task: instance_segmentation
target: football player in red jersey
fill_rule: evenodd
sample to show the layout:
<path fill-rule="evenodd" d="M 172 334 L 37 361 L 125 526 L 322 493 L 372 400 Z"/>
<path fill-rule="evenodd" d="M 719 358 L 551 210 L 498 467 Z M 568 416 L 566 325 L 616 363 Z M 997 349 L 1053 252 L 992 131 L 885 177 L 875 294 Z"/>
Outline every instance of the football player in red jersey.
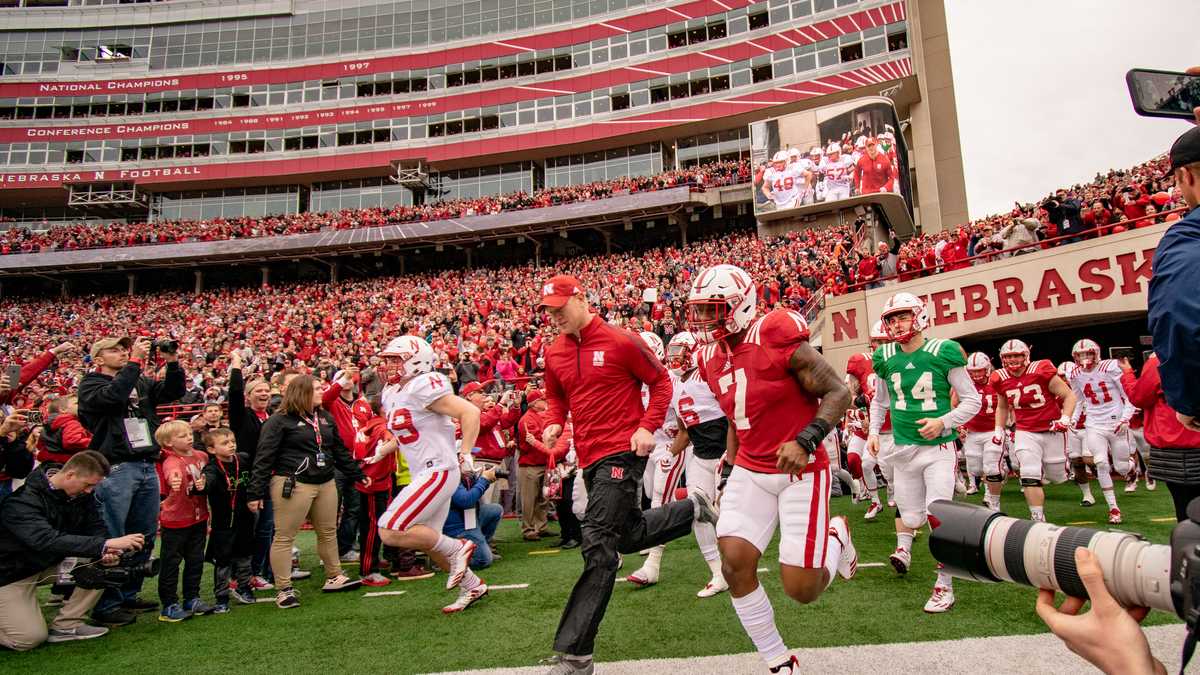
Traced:
<path fill-rule="evenodd" d="M 996 394 L 989 382 L 993 368 L 989 357 L 980 351 L 969 355 L 966 370 L 982 399 L 981 407 L 978 413 L 962 427 L 963 435 L 963 451 L 968 475 L 973 484 L 986 478 L 988 487 L 983 500 L 992 510 L 998 510 L 999 496 L 1004 475 L 1002 446 L 997 446 L 991 443 L 995 420 Z"/>
<path fill-rule="evenodd" d="M 772 673 L 797 673 L 800 664 L 788 651 L 775 625 L 773 608 L 757 577 L 757 565 L 779 525 L 781 533 L 779 548 L 781 580 L 786 593 L 800 603 L 814 602 L 838 574 L 850 579 L 856 571 L 857 557 L 845 516 L 829 517 L 831 475 L 828 456 L 821 442 L 843 417 L 851 402 L 850 394 L 836 372 L 808 342 L 808 325 L 799 313 L 780 309 L 755 320 L 757 294 L 754 282 L 744 270 L 731 265 L 717 265 L 699 272 L 692 285 L 687 304 L 689 329 L 704 346 L 698 351 L 698 367 L 730 422 L 726 459 L 734 465 L 724 491 L 717 531 L 723 574 L 729 585 L 734 611 Z"/>
<path fill-rule="evenodd" d="M 870 352 L 852 354 L 847 361 L 847 373 L 851 390 L 854 395 L 854 405 L 847 417 L 848 423 L 854 416 L 847 456 L 847 462 L 851 475 L 862 482 L 867 496 L 872 502 L 864 516 L 864 520 L 874 520 L 883 508 L 878 492 L 878 483 L 875 473 L 878 458 L 865 450 L 869 424 L 869 403 L 872 397 L 875 378 L 871 361 L 874 350 L 890 340 L 881 321 L 875 321 L 869 335 Z"/>
<path fill-rule="evenodd" d="M 1020 465 L 1020 479 L 1033 522 L 1045 522 L 1043 479 L 1057 484 L 1067 480 L 1067 452 L 1065 431 L 1069 428 L 1076 401 L 1074 393 L 1058 374 L 1054 365 L 1048 360 L 1030 361 L 1030 348 L 1019 339 L 1006 341 L 999 351 L 1003 368 L 992 373 L 991 384 L 998 395 L 993 443 L 998 446 L 1003 442 L 1006 422 L 1011 409 L 1015 422 L 1014 450 Z"/>

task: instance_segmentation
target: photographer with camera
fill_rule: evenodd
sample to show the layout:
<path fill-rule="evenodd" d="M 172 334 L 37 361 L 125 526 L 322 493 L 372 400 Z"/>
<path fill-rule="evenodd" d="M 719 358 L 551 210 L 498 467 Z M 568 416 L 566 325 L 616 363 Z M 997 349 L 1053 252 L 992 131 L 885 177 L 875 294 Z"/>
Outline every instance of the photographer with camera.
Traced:
<path fill-rule="evenodd" d="M 481 501 L 488 487 L 501 478 L 507 478 L 507 472 L 501 467 L 493 467 L 474 473 L 464 468 L 459 484 L 451 498 L 451 504 L 442 532 L 446 536 L 456 539 L 469 539 L 477 545 L 468 563 L 469 567 L 474 570 L 487 568 L 500 556 L 492 550 L 490 542 L 494 536 L 503 514 L 503 508 L 498 504 L 491 504 Z"/>
<path fill-rule="evenodd" d="M 83 451 L 71 457 L 65 465 L 47 464 L 30 474 L 25 484 L 0 503 L 0 645 L 18 651 L 29 650 L 47 641 L 53 643 L 94 638 L 106 634 L 108 629 L 84 624 L 83 619 L 101 597 L 101 590 L 79 586 L 64 603 L 48 630 L 36 597 L 38 583 L 58 578 L 58 565 L 69 555 L 99 559 L 102 565 L 111 566 L 121 562 L 120 554 L 142 549 L 145 542 L 140 532 L 108 539 L 100 505 L 92 492 L 110 472 L 109 462 L 97 451 Z"/>
<path fill-rule="evenodd" d="M 471 382 L 462 387 L 460 395 L 481 410 L 480 429 L 477 441 L 478 452 L 474 456 L 476 466 L 483 468 L 500 467 L 513 452 L 509 449 L 504 434 L 512 431 L 516 426 L 521 414 L 520 405 L 513 390 L 503 391 L 498 401 L 492 396 L 485 394 L 481 385 L 477 382 Z M 496 503 L 496 491 L 509 488 L 506 479 L 493 482 L 484 495 L 484 503 Z"/>
<path fill-rule="evenodd" d="M 93 436 L 90 448 L 101 452 L 111 465 L 111 470 L 96 491 L 108 533 L 118 537 L 128 533 L 141 533 L 145 539 L 145 547 L 139 557 L 144 561 L 153 549 L 158 526 L 160 494 L 156 463 L 161 453 L 153 435 L 160 423 L 156 406 L 178 400 L 185 392 L 185 375 L 178 362 L 177 343 L 171 341 L 106 337 L 93 343 L 90 352 L 95 369 L 84 376 L 78 388 L 78 418 Z M 123 589 L 107 589 L 93 613 L 93 619 L 106 625 L 117 626 L 134 623 L 137 613 L 156 610 L 159 604 L 138 598 L 143 579 L 135 575 Z M 152 347 L 167 365 L 162 380 L 154 380 L 143 374 L 143 367 L 151 368 Z"/>

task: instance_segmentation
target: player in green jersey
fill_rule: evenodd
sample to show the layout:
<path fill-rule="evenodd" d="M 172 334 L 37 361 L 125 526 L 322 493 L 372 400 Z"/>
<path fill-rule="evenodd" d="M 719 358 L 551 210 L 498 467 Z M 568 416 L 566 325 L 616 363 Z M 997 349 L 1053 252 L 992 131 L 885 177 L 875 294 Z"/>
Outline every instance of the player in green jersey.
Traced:
<path fill-rule="evenodd" d="M 893 341 L 878 348 L 873 355 L 873 369 L 879 380 L 871 406 L 871 424 L 866 449 L 876 455 L 879 451 L 879 433 L 885 412 L 890 409 L 895 445 L 891 455 L 879 458 L 892 466 L 895 485 L 895 499 L 903 525 L 914 530 L 926 524 L 928 505 L 937 499 L 953 499 L 957 466 L 954 444 L 957 428 L 973 417 L 980 407 L 981 399 L 966 370 L 967 354 L 956 341 L 924 337 L 929 321 L 923 301 L 909 293 L 898 293 L 888 300 L 881 313 L 881 320 Z M 943 613 L 954 605 L 951 577 L 939 565 L 937 580 L 931 597 L 923 609 L 929 613 Z M 906 570 L 911 560 L 912 533 L 897 532 L 897 551 L 891 556 L 894 567 Z M 952 406 L 951 391 L 958 393 L 958 406 Z"/>

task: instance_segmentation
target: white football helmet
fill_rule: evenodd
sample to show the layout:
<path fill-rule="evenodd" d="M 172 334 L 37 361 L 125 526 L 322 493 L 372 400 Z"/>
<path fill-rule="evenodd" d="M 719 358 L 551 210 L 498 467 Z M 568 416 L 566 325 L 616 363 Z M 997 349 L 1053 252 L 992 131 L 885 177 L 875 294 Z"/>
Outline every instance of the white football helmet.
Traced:
<path fill-rule="evenodd" d="M 887 332 L 882 320 L 878 320 L 872 324 L 869 336 L 869 340 L 873 349 L 881 345 L 892 341 L 891 337 Z"/>
<path fill-rule="evenodd" d="M 916 334 L 929 328 L 930 323 L 924 302 L 911 293 L 903 292 L 896 294 L 889 298 L 882 309 L 880 319 L 884 324 L 885 329 L 892 341 L 903 343 L 913 338 Z M 908 311 L 912 313 L 913 319 L 908 331 L 901 334 L 894 333 L 891 327 L 887 325 L 889 316 Z"/>
<path fill-rule="evenodd" d="M 731 334 L 736 334 L 749 328 L 756 315 L 757 294 L 755 285 L 749 274 L 735 265 L 721 264 L 704 269 L 696 277 L 692 284 L 686 307 L 689 331 L 701 342 L 710 343 L 718 341 Z"/>
<path fill-rule="evenodd" d="M 650 331 L 643 331 L 639 333 L 643 340 L 657 359 L 661 362 L 665 362 L 666 355 L 663 343 L 660 337 L 656 334 Z"/>
<path fill-rule="evenodd" d="M 667 361 L 670 368 L 678 373 L 689 370 L 694 366 L 693 352 L 696 347 L 696 339 L 690 332 L 682 331 L 672 337 L 667 346 Z"/>
<path fill-rule="evenodd" d="M 1078 365 L 1073 361 L 1064 361 L 1058 365 L 1058 374 L 1064 381 L 1070 384 L 1072 379 L 1078 368 Z"/>
<path fill-rule="evenodd" d="M 992 371 L 993 367 L 989 357 L 985 354 L 981 352 L 973 352 L 968 358 L 966 366 L 967 371 L 972 380 L 978 384 L 983 384 Z"/>
<path fill-rule="evenodd" d="M 786 167 L 789 160 L 789 153 L 785 150 L 780 150 L 773 155 L 772 162 L 777 170 L 781 170 Z"/>
<path fill-rule="evenodd" d="M 389 383 L 399 383 L 421 374 L 432 372 L 437 357 L 431 345 L 423 339 L 415 336 L 404 335 L 393 339 L 386 346 L 378 355 L 382 357 L 386 372 L 386 378 Z"/>
<path fill-rule="evenodd" d="M 1018 339 L 1010 339 L 1003 344 L 1000 350 L 1001 363 L 1011 376 L 1017 376 L 1026 370 L 1030 362 L 1030 348 L 1022 341 Z"/>
<path fill-rule="evenodd" d="M 1075 363 L 1084 370 L 1089 370 L 1099 363 L 1101 351 L 1099 345 L 1091 339 L 1081 339 L 1075 343 L 1072 349 L 1072 355 Z"/>

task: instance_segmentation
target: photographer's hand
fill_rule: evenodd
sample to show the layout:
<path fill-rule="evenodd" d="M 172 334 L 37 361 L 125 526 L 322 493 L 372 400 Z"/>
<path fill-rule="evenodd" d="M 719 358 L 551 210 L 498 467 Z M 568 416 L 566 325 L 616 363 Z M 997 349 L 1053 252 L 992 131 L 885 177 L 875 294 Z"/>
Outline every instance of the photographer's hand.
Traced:
<path fill-rule="evenodd" d="M 144 363 L 148 355 L 150 346 L 150 340 L 145 337 L 138 337 L 134 342 L 130 350 L 130 360 L 137 361 L 140 363 Z"/>
<path fill-rule="evenodd" d="M 1148 612 L 1148 607 L 1125 609 L 1118 604 L 1104 585 L 1103 571 L 1091 552 L 1081 546 L 1075 550 L 1076 567 L 1091 599 L 1091 609 L 1085 614 L 1078 614 L 1087 600 L 1069 596 L 1057 610 L 1053 605 L 1055 591 L 1040 589 L 1035 610 L 1052 632 L 1062 640 L 1069 649 L 1106 673 L 1159 673 L 1166 674 L 1163 664 L 1152 656 L 1148 642 L 1139 625 Z"/>
<path fill-rule="evenodd" d="M 3 421 L 0 425 L 0 436 L 6 436 L 20 431 L 25 428 L 27 421 L 26 414 L 29 410 L 16 410 L 3 419 Z"/>
<path fill-rule="evenodd" d="M 494 467 L 486 470 L 480 475 L 488 481 L 493 484 L 496 480 L 496 471 Z"/>
<path fill-rule="evenodd" d="M 107 551 L 111 550 L 116 551 L 133 551 L 140 550 L 144 545 L 144 535 L 140 533 L 134 533 L 106 540 L 103 547 Z"/>
<path fill-rule="evenodd" d="M 79 350 L 73 343 L 66 341 L 50 349 L 51 353 L 57 358 L 61 358 L 65 354 L 71 354 Z"/>

